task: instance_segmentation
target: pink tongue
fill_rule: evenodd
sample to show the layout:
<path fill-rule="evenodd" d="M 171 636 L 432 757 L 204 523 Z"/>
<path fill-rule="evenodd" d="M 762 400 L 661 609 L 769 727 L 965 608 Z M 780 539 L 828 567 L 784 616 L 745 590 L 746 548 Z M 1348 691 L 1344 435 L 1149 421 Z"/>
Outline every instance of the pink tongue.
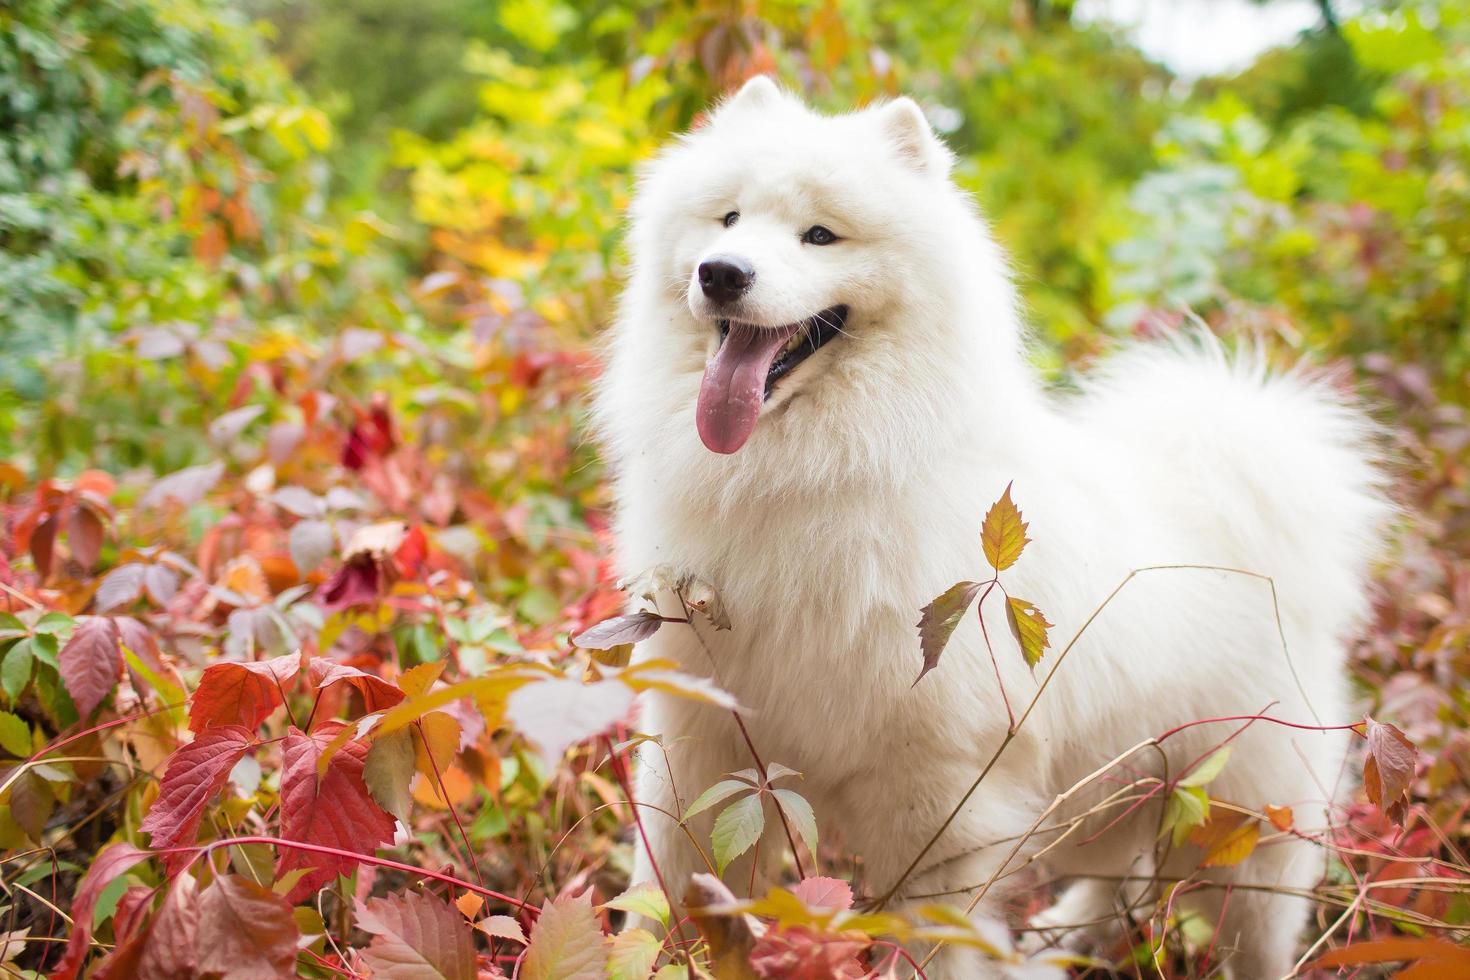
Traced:
<path fill-rule="evenodd" d="M 715 453 L 732 454 L 742 447 L 755 427 L 764 398 L 766 379 L 771 365 L 781 349 L 799 329 L 799 323 L 773 330 L 731 322 L 728 336 L 705 368 L 697 406 L 697 429 L 705 446 Z"/>

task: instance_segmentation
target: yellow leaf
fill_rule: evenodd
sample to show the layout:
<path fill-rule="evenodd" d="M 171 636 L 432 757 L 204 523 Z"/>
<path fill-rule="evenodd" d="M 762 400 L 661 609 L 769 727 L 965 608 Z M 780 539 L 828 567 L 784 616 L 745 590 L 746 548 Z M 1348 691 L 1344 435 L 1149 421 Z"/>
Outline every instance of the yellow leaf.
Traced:
<path fill-rule="evenodd" d="M 410 698 L 418 696 L 427 692 L 443 671 L 444 660 L 421 664 L 403 672 L 398 679 L 398 687 Z"/>
<path fill-rule="evenodd" d="M 1023 599 L 1007 596 L 1006 609 L 1008 623 L 1011 631 L 1020 646 L 1023 657 L 1029 667 L 1035 667 L 1050 644 L 1047 631 L 1052 625 L 1037 607 Z"/>
<path fill-rule="evenodd" d="M 1028 524 L 1022 520 L 1022 515 L 1011 499 L 1011 485 L 1008 485 L 1002 496 L 987 512 L 982 527 L 982 542 L 986 558 L 998 573 L 1016 563 L 1030 539 L 1026 537 Z"/>
<path fill-rule="evenodd" d="M 1259 838 L 1260 824 L 1255 819 L 1236 811 L 1216 808 L 1208 820 L 1192 829 L 1189 835 L 1190 842 L 1205 851 L 1200 867 L 1229 867 L 1238 864 L 1252 853 Z"/>
<path fill-rule="evenodd" d="M 459 748 L 460 726 L 456 719 L 444 712 L 432 712 L 419 719 L 418 730 L 421 737 L 415 740 L 416 769 L 432 784 L 436 781 L 436 773 L 442 775 L 450 766 Z"/>

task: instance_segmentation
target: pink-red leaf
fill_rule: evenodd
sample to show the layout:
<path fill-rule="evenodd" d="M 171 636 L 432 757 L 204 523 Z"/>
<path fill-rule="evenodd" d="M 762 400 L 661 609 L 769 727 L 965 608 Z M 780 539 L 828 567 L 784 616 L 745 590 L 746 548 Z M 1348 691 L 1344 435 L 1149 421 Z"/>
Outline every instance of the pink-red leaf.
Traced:
<path fill-rule="evenodd" d="M 826 935 L 801 926 L 796 926 L 784 929 L 770 929 L 756 943 L 750 954 L 750 965 L 755 974 L 765 980 L 836 980 L 840 978 L 860 978 L 870 975 L 857 958 L 866 944 L 849 937 Z"/>
<path fill-rule="evenodd" d="M 196 733 L 217 725 L 239 724 L 254 730 L 283 702 L 282 689 L 289 689 L 300 669 L 300 654 L 289 655 L 263 661 L 228 661 L 216 662 L 205 669 L 190 704 L 189 728 Z"/>
<path fill-rule="evenodd" d="M 362 955 L 372 970 L 373 976 L 385 980 L 427 980 L 432 977 L 447 980 L 475 980 L 477 972 L 472 928 L 462 915 L 449 905 L 427 894 L 408 892 L 357 904 L 357 926 L 375 937 Z"/>
<path fill-rule="evenodd" d="M 231 770 L 255 740 L 254 731 L 238 725 L 215 726 L 199 734 L 193 741 L 177 750 L 169 759 L 158 795 L 139 829 L 151 834 L 151 844 L 156 849 L 186 846 L 194 843 L 197 830 L 208 802 L 225 783 Z M 192 855 L 186 853 L 164 854 L 163 860 L 170 873 L 176 873 L 189 863 Z"/>
<path fill-rule="evenodd" d="M 809 907 L 845 910 L 850 908 L 854 897 L 850 885 L 841 879 L 814 876 L 805 879 L 793 888 L 793 894 Z"/>
<path fill-rule="evenodd" d="M 358 689 L 362 695 L 366 710 L 370 713 L 385 710 L 404 700 L 405 696 L 403 691 L 379 677 L 354 667 L 317 658 L 310 661 L 308 668 L 308 679 L 316 689 L 321 690 L 340 682 L 345 682 Z"/>
<path fill-rule="evenodd" d="M 64 956 L 50 975 L 51 980 L 74 980 L 86 956 L 91 938 L 94 908 L 103 889 L 117 877 L 150 855 L 123 841 L 104 848 L 94 860 L 78 886 L 70 910 L 73 921 Z"/>
<path fill-rule="evenodd" d="M 255 980 L 295 976 L 298 931 L 290 904 L 267 889 L 239 875 L 227 875 L 217 879 L 200 897 L 198 924 L 198 965 L 201 974 L 217 976 L 220 980 Z"/>
<path fill-rule="evenodd" d="M 289 840 L 322 845 L 371 856 L 377 847 L 392 842 L 396 823 L 370 796 L 362 778 L 366 747 L 360 741 L 350 741 L 331 757 L 324 772 L 318 775 L 318 756 L 343 726 L 334 721 L 307 735 L 292 726 L 283 742 L 280 801 L 282 818 L 281 835 Z M 297 868 L 313 868 L 301 878 L 286 897 L 295 903 L 340 873 L 349 873 L 357 864 L 356 860 L 283 847 L 277 871 L 279 877 Z"/>
<path fill-rule="evenodd" d="M 64 684 L 82 718 L 87 718 L 115 687 L 122 673 L 124 663 L 120 647 L 117 626 L 109 617 L 87 616 L 79 619 L 72 636 L 59 655 L 60 672 Z"/>

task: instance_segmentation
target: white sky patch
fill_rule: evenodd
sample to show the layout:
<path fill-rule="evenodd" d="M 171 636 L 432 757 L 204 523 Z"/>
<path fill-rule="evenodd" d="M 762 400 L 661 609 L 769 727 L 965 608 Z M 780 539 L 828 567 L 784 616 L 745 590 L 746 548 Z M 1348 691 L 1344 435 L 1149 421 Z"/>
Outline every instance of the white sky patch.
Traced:
<path fill-rule="evenodd" d="M 1078 23 L 1107 22 L 1123 27 L 1132 41 L 1149 57 L 1163 64 L 1186 79 L 1238 71 L 1250 65 L 1264 50 L 1292 43 L 1301 32 L 1320 24 L 1320 12 L 1313 0 L 1277 0 L 1259 5 L 1246 0 L 1079 0 L 1073 14 Z"/>

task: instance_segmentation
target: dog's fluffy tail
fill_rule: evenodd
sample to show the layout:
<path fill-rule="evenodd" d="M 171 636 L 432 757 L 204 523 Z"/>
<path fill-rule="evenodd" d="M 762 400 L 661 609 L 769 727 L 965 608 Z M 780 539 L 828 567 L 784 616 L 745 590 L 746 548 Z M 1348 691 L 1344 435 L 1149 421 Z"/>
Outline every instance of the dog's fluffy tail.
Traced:
<path fill-rule="evenodd" d="M 1212 558 L 1179 556 L 1179 561 L 1227 564 L 1272 577 L 1285 615 L 1314 634 L 1342 637 L 1366 614 L 1368 577 L 1393 510 L 1387 490 L 1383 434 L 1360 405 L 1328 376 L 1301 368 L 1273 373 L 1259 348 L 1228 354 L 1211 335 L 1187 334 L 1162 343 L 1142 345 L 1116 359 L 1089 388 L 1080 420 L 1127 458 L 1140 461 L 1139 478 L 1153 481 L 1146 495 L 1171 494 L 1165 518 L 1191 522 L 1191 539 L 1211 542 Z"/>

